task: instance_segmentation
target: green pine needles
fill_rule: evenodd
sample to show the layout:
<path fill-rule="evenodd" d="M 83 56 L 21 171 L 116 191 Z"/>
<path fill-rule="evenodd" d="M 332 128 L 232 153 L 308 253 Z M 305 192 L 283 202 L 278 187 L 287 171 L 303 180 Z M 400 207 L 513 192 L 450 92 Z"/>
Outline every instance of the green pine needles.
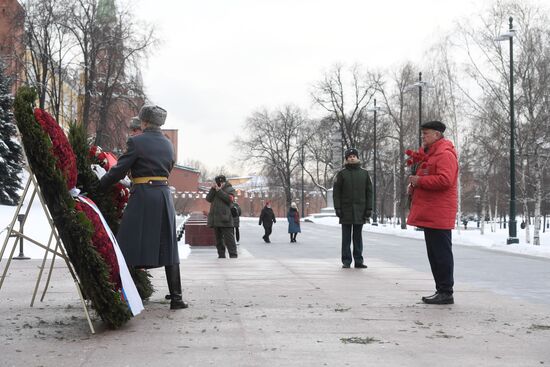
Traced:
<path fill-rule="evenodd" d="M 52 152 L 52 145 L 49 138 L 36 121 L 33 114 L 33 107 L 36 96 L 35 91 L 27 87 L 20 87 L 15 100 L 15 116 L 30 166 L 38 181 L 40 188 L 68 254 L 70 260 L 75 269 L 81 284 L 84 295 L 91 301 L 96 311 L 109 328 L 118 328 L 130 319 L 132 315 L 127 304 L 121 298 L 120 294 L 114 290 L 114 286 L 109 280 L 109 271 L 105 262 L 92 245 L 93 226 L 83 213 L 75 210 L 74 201 L 67 189 L 64 177 L 56 167 L 56 159 Z"/>

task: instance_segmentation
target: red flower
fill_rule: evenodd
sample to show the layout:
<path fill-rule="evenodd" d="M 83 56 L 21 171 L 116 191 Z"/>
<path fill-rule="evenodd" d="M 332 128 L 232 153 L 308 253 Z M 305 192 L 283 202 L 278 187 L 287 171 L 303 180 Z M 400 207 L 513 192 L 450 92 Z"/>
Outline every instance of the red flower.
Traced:
<path fill-rule="evenodd" d="M 67 182 L 67 189 L 70 190 L 76 186 L 77 178 L 77 172 L 76 157 L 72 148 L 65 134 L 59 125 L 49 113 L 42 109 L 36 108 L 34 111 L 34 115 L 36 120 L 51 139 L 53 148 L 53 153 L 56 158 L 56 166 L 61 171 Z"/>
<path fill-rule="evenodd" d="M 101 220 L 96 212 L 91 207 L 86 204 L 76 201 L 75 204 L 76 209 L 84 213 L 91 222 L 94 228 L 94 233 L 92 239 L 92 244 L 101 256 L 109 268 L 110 280 L 118 292 L 122 287 L 118 263 L 114 248 L 110 238 L 103 225 Z"/>

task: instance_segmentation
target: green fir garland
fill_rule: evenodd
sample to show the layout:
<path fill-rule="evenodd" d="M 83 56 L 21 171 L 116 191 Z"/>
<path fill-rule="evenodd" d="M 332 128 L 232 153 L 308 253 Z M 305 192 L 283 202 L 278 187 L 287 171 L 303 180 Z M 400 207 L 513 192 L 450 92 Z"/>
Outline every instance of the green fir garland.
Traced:
<path fill-rule="evenodd" d="M 106 264 L 92 245 L 91 241 L 93 232 L 92 224 L 83 213 L 75 210 L 74 201 L 67 189 L 65 180 L 62 174 L 56 167 L 56 159 L 53 155 L 51 141 L 36 121 L 33 114 L 33 105 L 36 98 L 36 92 L 28 87 L 20 87 L 15 100 L 15 116 L 30 166 L 38 181 L 42 193 L 65 247 L 70 260 L 75 269 L 85 296 L 90 299 L 96 311 L 109 328 L 118 328 L 128 321 L 132 316 L 127 304 L 121 299 L 120 295 L 109 281 L 109 272 Z"/>
<path fill-rule="evenodd" d="M 87 139 L 86 131 L 82 124 L 72 123 L 69 127 L 69 140 L 77 159 L 77 166 L 78 172 L 77 187 L 88 197 L 95 202 L 102 213 L 112 232 L 116 234 L 118 230 L 119 224 L 117 208 L 110 192 L 106 192 L 100 189 L 99 184 L 99 180 L 91 168 L 91 163 L 88 154 L 90 148 Z M 147 270 L 141 270 L 129 267 L 130 272 L 141 298 L 146 300 L 153 294 L 154 289 L 150 280 L 151 276 Z"/>

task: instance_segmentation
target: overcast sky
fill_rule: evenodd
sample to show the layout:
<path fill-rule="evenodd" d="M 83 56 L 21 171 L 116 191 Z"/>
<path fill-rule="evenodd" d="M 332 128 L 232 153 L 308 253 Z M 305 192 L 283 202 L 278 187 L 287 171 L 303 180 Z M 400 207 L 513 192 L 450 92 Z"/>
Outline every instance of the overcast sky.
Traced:
<path fill-rule="evenodd" d="M 455 21 L 481 7 L 490 1 L 449 0 L 194 0 L 140 0 L 136 5 L 136 16 L 156 25 L 162 43 L 144 67 L 144 83 L 151 101 L 168 109 L 167 128 L 179 129 L 179 163 L 192 159 L 201 161 L 211 169 L 226 165 L 229 172 L 248 174 L 231 158 L 235 156 L 231 142 L 241 129 L 247 117 L 255 110 L 264 107 L 272 110 L 285 104 L 293 103 L 315 115 L 319 113 L 312 104 L 310 93 L 312 85 L 323 77 L 324 72 L 337 63 L 348 66 L 357 63 L 370 68 L 389 68 L 406 60 L 421 62 L 423 53 L 442 33 L 452 29 Z"/>

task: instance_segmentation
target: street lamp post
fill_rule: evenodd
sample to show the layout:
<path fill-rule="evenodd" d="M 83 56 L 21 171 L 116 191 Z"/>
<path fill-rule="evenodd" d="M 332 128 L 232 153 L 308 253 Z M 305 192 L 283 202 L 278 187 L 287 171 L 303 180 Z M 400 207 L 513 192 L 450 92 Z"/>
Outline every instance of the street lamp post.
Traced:
<path fill-rule="evenodd" d="M 304 143 L 302 140 L 301 149 L 301 166 L 302 170 L 301 175 L 302 175 L 301 180 L 301 217 L 304 218 L 304 212 L 305 214 L 304 207 L 305 202 L 304 199 L 304 159 L 305 161 L 304 152 Z"/>
<path fill-rule="evenodd" d="M 409 89 L 414 87 L 418 87 L 419 93 L 419 106 L 418 127 L 418 136 L 419 146 L 423 145 L 422 144 L 421 132 L 422 116 L 422 90 L 424 87 L 429 88 L 433 87 L 425 81 L 422 80 L 422 72 L 419 72 L 419 77 L 417 82 L 413 84 L 408 86 L 407 89 Z"/>
<path fill-rule="evenodd" d="M 382 109 L 376 105 L 376 99 L 374 99 L 374 107 L 369 109 L 369 111 L 373 111 L 374 113 L 373 147 L 373 158 L 374 156 L 373 165 L 373 211 L 372 216 L 373 220 L 372 225 L 374 226 L 378 226 L 377 217 L 377 171 L 376 167 L 377 159 L 377 111 Z"/>
<path fill-rule="evenodd" d="M 519 243 L 519 239 L 517 238 L 516 215 L 515 177 L 515 158 L 514 135 L 515 131 L 514 110 L 514 91 L 513 87 L 514 83 L 513 74 L 513 38 L 515 34 L 515 30 L 513 28 L 513 18 L 509 17 L 509 30 L 495 39 L 498 41 L 504 41 L 509 40 L 510 64 L 510 82 L 509 86 L 510 100 L 510 197 L 509 220 L 509 236 L 507 240 L 507 244 Z"/>

